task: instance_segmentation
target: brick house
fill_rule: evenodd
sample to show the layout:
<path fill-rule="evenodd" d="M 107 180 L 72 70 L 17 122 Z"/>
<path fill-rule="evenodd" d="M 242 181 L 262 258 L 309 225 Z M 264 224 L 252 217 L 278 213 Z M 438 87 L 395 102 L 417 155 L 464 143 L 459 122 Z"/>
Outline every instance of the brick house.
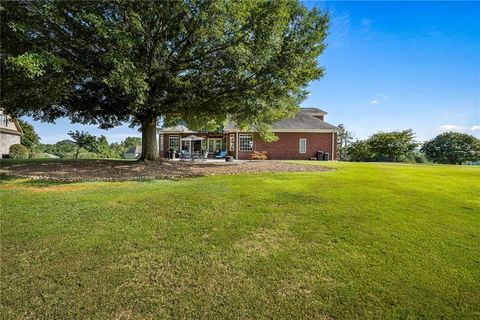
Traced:
<path fill-rule="evenodd" d="M 222 130 L 208 132 L 204 130 L 198 131 L 192 131 L 185 125 L 181 124 L 173 127 L 159 129 L 159 139 L 160 155 L 167 158 L 169 149 L 179 150 L 190 150 L 194 152 L 208 151 L 209 158 L 223 151 L 235 159 L 244 160 L 249 159 L 253 151 L 266 151 L 269 159 L 283 160 L 290 159 L 309 159 L 317 157 L 317 150 L 329 154 L 329 160 L 336 160 L 336 137 L 338 128 L 324 121 L 326 112 L 316 108 L 300 108 L 295 116 L 273 123 L 272 130 L 279 139 L 274 142 L 265 142 L 259 139 L 254 132 L 242 131 L 237 128 L 233 122 L 226 123 Z M 190 141 L 181 139 L 193 135 L 202 138 L 202 140 Z"/>
<path fill-rule="evenodd" d="M 20 144 L 22 134 L 23 134 L 22 130 L 17 120 L 13 119 L 7 115 L 0 109 L 0 158 L 9 155 L 9 149 L 11 145 L 16 144 Z"/>

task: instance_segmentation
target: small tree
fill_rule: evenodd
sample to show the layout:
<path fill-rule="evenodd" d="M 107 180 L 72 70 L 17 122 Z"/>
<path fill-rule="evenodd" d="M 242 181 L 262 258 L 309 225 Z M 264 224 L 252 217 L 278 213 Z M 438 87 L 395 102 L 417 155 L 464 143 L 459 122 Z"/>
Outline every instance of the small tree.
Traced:
<path fill-rule="evenodd" d="M 30 124 L 24 121 L 19 119 L 18 122 L 23 132 L 23 134 L 21 137 L 21 144 L 25 146 L 29 150 L 30 154 L 34 152 L 36 147 L 39 143 L 40 139 L 38 135 L 35 131 L 33 126 Z"/>
<path fill-rule="evenodd" d="M 98 155 L 98 157 L 103 158 L 118 158 L 116 151 L 113 147 L 114 146 L 109 145 L 107 138 L 103 135 L 101 135 L 97 140 L 97 149 L 96 151 Z"/>
<path fill-rule="evenodd" d="M 92 135 L 91 136 L 88 132 L 80 131 L 71 131 L 67 134 L 74 140 L 77 147 L 76 151 L 75 158 L 78 158 L 79 152 L 81 148 L 83 148 L 88 151 L 91 152 L 97 152 L 98 147 L 98 143 L 96 137 Z"/>
<path fill-rule="evenodd" d="M 27 159 L 29 155 L 28 149 L 23 145 L 21 144 L 14 144 L 9 147 L 9 155 L 11 158 L 18 159 Z"/>
<path fill-rule="evenodd" d="M 337 134 L 337 159 L 342 161 L 346 161 L 347 159 L 347 152 L 348 146 L 352 143 L 353 139 L 353 135 L 350 131 L 346 130 L 345 126 L 343 124 L 339 124 L 341 125 L 338 125 L 339 131 Z"/>
<path fill-rule="evenodd" d="M 142 139 L 139 137 L 127 137 L 122 143 L 126 149 L 137 146 L 141 146 L 142 144 Z"/>
<path fill-rule="evenodd" d="M 371 161 L 373 158 L 373 153 L 367 141 L 365 140 L 357 140 L 349 145 L 346 149 L 346 157 L 347 157 L 349 161 L 360 162 Z"/>
<path fill-rule="evenodd" d="M 402 157 L 409 158 L 418 145 L 414 140 L 414 132 L 410 128 L 409 130 L 386 132 L 380 132 L 373 135 L 367 140 L 371 150 L 377 157 L 386 159 L 391 162 L 398 162 Z"/>
<path fill-rule="evenodd" d="M 480 159 L 480 139 L 477 138 L 471 135 L 454 132 L 447 132 L 437 136 L 437 137 L 424 143 L 421 149 L 426 155 L 429 160 L 439 163 L 460 164 L 465 161 L 475 161 Z"/>

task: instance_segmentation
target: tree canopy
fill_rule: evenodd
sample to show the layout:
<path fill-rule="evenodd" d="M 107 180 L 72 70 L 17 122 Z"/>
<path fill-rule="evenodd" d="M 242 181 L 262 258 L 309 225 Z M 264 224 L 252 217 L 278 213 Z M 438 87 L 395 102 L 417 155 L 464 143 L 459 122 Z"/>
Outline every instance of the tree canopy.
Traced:
<path fill-rule="evenodd" d="M 317 64 L 317 57 L 323 52 L 329 17 L 315 8 L 308 9 L 296 0 L 270 1 L 251 1 L 183 0 L 179 1 L 28 1 L 2 2 L 0 9 L 2 36 L 2 107 L 15 116 L 30 115 L 37 119 L 52 121 L 59 117 L 68 117 L 73 121 L 108 128 L 126 122 L 142 125 L 143 160 L 157 157 L 156 128 L 159 117 L 166 123 L 182 118 L 193 127 L 200 127 L 211 121 L 222 122 L 228 117 L 242 126 L 254 124 L 265 138 L 269 137 L 268 124 L 292 114 L 305 97 L 308 82 L 322 77 L 323 69 Z"/>
<path fill-rule="evenodd" d="M 459 164 L 465 161 L 473 161 L 480 160 L 480 139 L 477 138 L 471 135 L 455 132 L 447 132 L 441 134 L 434 138 L 424 143 L 421 149 L 426 155 L 429 160 L 440 163 Z"/>
<path fill-rule="evenodd" d="M 75 154 L 75 158 L 78 158 L 81 147 L 82 148 L 90 152 L 97 152 L 98 150 L 98 146 L 99 142 L 98 142 L 96 137 L 92 135 L 87 132 L 81 131 L 70 131 L 68 134 L 74 141 L 77 147 L 76 153 Z M 106 142 L 106 138 L 102 135 L 104 141 Z"/>
<path fill-rule="evenodd" d="M 414 140 L 415 135 L 411 129 L 407 130 L 386 132 L 379 132 L 372 135 L 367 141 L 371 151 L 379 158 L 384 157 L 389 161 L 393 162 L 397 162 L 401 160 L 401 157 L 407 157 L 411 155 L 414 150 L 418 145 Z"/>
<path fill-rule="evenodd" d="M 21 120 L 22 119 L 17 119 L 18 122 L 21 128 L 23 133 L 21 137 L 21 144 L 25 146 L 28 149 L 30 153 L 34 152 L 36 147 L 39 143 L 40 142 L 40 138 L 36 132 L 33 126 L 25 121 Z"/>

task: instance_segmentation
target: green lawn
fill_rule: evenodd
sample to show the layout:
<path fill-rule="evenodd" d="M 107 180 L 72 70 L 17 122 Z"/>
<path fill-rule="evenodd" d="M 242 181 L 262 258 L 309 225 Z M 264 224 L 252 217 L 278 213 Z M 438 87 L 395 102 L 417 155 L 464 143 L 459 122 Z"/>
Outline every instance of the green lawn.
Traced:
<path fill-rule="evenodd" d="M 69 184 L 4 178 L 1 185 L 1 314 L 6 318 L 80 319 L 93 318 L 124 319 L 157 318 L 285 318 L 347 319 L 368 318 L 382 319 L 399 318 L 480 318 L 480 167 L 333 163 L 338 170 L 329 172 L 224 176 L 215 176 L 175 181 L 102 182 Z"/>

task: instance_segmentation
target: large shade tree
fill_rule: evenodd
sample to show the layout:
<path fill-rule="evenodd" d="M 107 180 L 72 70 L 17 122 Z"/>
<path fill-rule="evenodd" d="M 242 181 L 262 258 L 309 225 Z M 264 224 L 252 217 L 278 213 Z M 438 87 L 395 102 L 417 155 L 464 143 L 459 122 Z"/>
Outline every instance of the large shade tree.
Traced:
<path fill-rule="evenodd" d="M 471 135 L 455 132 L 445 132 L 426 142 L 422 146 L 421 151 L 425 153 L 428 159 L 432 161 L 441 163 L 458 164 L 467 161 L 475 161 L 480 160 L 480 139 L 477 138 Z"/>
<path fill-rule="evenodd" d="M 109 128 L 125 122 L 141 125 L 143 154 L 142 159 L 153 159 L 157 158 L 156 127 L 160 118 L 167 123 L 181 118 L 188 121 L 192 127 L 200 127 L 211 121 L 221 122 L 230 117 L 241 126 L 254 125 L 267 140 L 272 137 L 268 130 L 268 124 L 293 113 L 305 96 L 307 82 L 322 77 L 323 70 L 316 61 L 324 49 L 328 22 L 328 16 L 316 9 L 308 9 L 297 1 L 249 1 L 184 0 L 180 1 L 29 1 L 1 2 L 1 63 L 2 107 L 15 116 L 29 115 L 47 122 L 60 117 L 68 117 L 75 122 L 98 125 L 102 128 Z"/>

